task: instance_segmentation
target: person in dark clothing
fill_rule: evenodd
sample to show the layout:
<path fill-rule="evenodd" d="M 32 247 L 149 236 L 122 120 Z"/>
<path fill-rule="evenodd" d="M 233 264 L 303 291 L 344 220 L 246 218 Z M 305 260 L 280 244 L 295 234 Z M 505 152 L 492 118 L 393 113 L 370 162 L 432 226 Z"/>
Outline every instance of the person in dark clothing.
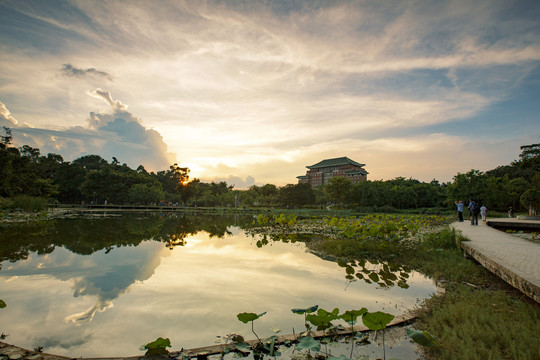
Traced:
<path fill-rule="evenodd" d="M 479 206 L 471 199 L 469 203 L 468 208 L 470 212 L 471 216 L 471 225 L 478 225 L 478 222 Z"/>

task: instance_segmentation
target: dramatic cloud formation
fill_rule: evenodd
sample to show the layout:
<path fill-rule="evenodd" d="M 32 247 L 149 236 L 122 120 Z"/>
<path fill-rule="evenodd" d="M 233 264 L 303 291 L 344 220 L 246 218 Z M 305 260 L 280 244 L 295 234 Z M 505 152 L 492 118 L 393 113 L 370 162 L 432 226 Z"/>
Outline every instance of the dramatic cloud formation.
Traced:
<path fill-rule="evenodd" d="M 81 114 L 126 113 L 126 106 L 106 94 L 110 91 L 144 121 L 145 127 L 158 131 L 178 162 L 191 168 L 193 176 L 205 179 L 245 179 L 240 183 L 294 183 L 305 167 L 326 158 L 346 156 L 365 164 L 371 179 L 387 179 L 399 176 L 447 181 L 457 173 L 474 169 L 487 170 L 517 159 L 520 145 L 538 142 L 540 131 L 538 94 L 540 90 L 540 2 L 476 0 L 376 2 L 366 1 L 236 1 L 80 2 L 66 0 L 55 4 L 22 0 L 0 2 L 0 39 L 5 50 L 0 55 L 0 98 L 17 117 L 42 129 L 59 132 L 82 125 Z M 113 119 L 92 115 L 89 123 L 107 127 L 117 139 L 138 136 L 136 131 L 121 136 L 117 131 L 129 131 L 117 118 L 133 123 L 120 115 Z M 94 88 L 90 95 L 106 100 L 101 110 L 82 93 Z M 93 150 L 101 154 L 100 141 Z"/>
<path fill-rule="evenodd" d="M 174 161 L 174 155 L 169 153 L 161 135 L 155 130 L 145 128 L 137 118 L 127 111 L 127 107 L 118 100 L 113 100 L 112 95 L 100 89 L 88 93 L 89 95 L 103 100 L 110 105 L 112 112 L 103 114 L 91 112 L 87 127 L 77 126 L 60 130 L 51 130 L 28 127 L 24 128 L 11 126 L 15 134 L 23 136 L 23 143 L 39 148 L 43 154 L 51 152 L 59 154 L 70 160 L 89 154 L 98 154 L 108 160 L 114 157 L 134 168 L 142 164 L 146 169 L 155 171 L 167 169 Z M 11 117 L 9 110 L 4 106 L 0 108 L 3 118 L 13 119 L 12 125 L 17 125 L 16 120 Z"/>

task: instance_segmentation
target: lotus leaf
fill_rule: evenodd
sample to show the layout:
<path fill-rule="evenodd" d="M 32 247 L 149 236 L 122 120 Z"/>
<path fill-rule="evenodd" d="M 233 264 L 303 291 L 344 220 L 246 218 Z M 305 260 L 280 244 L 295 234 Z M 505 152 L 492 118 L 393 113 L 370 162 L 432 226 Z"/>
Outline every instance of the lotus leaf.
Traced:
<path fill-rule="evenodd" d="M 305 349 L 309 349 L 310 351 L 314 351 L 318 352 L 321 348 L 321 344 L 315 340 L 315 339 L 310 336 L 301 337 L 297 345 L 297 348 L 301 350 Z"/>
<path fill-rule="evenodd" d="M 243 312 L 245 313 L 239 313 L 237 316 L 238 320 L 242 322 L 247 324 L 248 322 L 253 321 L 257 319 L 266 314 L 266 312 L 259 314 L 258 315 L 254 313 L 249 313 Z"/>
<path fill-rule="evenodd" d="M 438 342 L 436 338 L 428 332 L 426 331 L 420 330 L 422 331 L 411 329 L 407 329 L 407 335 L 413 339 L 413 341 L 414 341 L 420 345 L 425 346 L 434 346 L 438 344 Z"/>
<path fill-rule="evenodd" d="M 366 327 L 367 327 L 371 330 L 382 330 L 394 319 L 394 315 L 378 311 L 373 313 L 369 312 L 365 313 L 362 318 L 362 321 Z"/>
<path fill-rule="evenodd" d="M 359 310 L 349 310 L 339 316 L 342 319 L 352 326 L 356 324 L 357 320 L 358 317 L 362 316 L 367 312 L 367 308 L 363 308 Z"/>
<path fill-rule="evenodd" d="M 318 308 L 318 305 L 314 305 L 314 306 L 308 308 L 302 309 L 299 308 L 291 309 L 292 312 L 298 314 L 302 314 L 315 312 Z"/>
<path fill-rule="evenodd" d="M 144 348 L 148 350 L 164 349 L 167 347 L 171 347 L 170 339 L 169 338 L 165 338 L 159 337 L 158 339 L 145 345 Z"/>

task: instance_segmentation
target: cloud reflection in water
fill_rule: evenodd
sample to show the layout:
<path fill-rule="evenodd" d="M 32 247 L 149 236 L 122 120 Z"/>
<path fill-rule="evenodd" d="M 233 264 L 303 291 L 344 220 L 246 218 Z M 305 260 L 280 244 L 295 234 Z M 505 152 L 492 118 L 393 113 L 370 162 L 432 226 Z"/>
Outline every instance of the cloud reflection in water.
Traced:
<path fill-rule="evenodd" d="M 256 247 L 256 239 L 248 237 L 239 228 L 232 228 L 230 234 L 218 239 L 202 232 L 186 237 L 186 246 L 176 246 L 170 251 L 163 242 L 145 241 L 138 246 L 121 247 L 107 254 L 102 250 L 86 256 L 76 255 L 60 248 L 46 256 L 32 256 L 2 269 L 0 279 L 3 283 L 3 296 L 11 310 L 0 313 L 1 324 L 11 324 L 5 330 L 13 343 L 30 348 L 47 345 L 44 351 L 71 356 L 119 356 L 136 355 L 139 346 L 158 337 L 170 337 L 174 349 L 211 345 L 216 336 L 236 332 L 250 337 L 251 330 L 236 319 L 236 313 L 268 311 L 257 323 L 257 332 L 262 336 L 272 335 L 272 326 L 277 325 L 286 333 L 301 329 L 304 321 L 291 313 L 290 309 L 315 305 L 328 309 L 338 307 L 342 310 L 365 307 L 372 311 L 382 310 L 397 314 L 413 307 L 417 298 L 423 298 L 434 292 L 435 288 L 431 281 L 418 274 L 412 274 L 408 280 L 410 288 L 406 290 L 398 287 L 379 289 L 363 282 L 348 283 L 344 276 L 344 270 L 334 262 L 324 260 L 306 251 L 304 244 L 300 242 L 292 244 L 273 242 L 261 248 Z M 5 282 L 14 276 L 19 276 L 15 281 Z M 17 319 L 28 318 L 22 325 Z"/>

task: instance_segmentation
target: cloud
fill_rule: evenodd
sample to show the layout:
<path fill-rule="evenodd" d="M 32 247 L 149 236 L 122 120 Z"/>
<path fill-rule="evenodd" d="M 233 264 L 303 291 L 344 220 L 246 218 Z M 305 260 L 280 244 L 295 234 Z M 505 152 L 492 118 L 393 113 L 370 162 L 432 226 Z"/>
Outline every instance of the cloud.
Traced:
<path fill-rule="evenodd" d="M 149 170 L 154 171 L 166 169 L 175 161 L 175 155 L 168 152 L 168 148 L 159 132 L 145 127 L 140 120 L 127 111 L 127 105 L 122 104 L 119 100 L 114 100 L 109 92 L 98 89 L 87 93 L 91 96 L 104 100 L 112 108 L 110 113 L 99 113 L 91 112 L 87 127 L 75 126 L 60 130 L 56 130 L 37 128 L 27 128 L 17 127 L 13 128 L 14 137 L 13 142 L 19 146 L 25 144 L 39 148 L 43 154 L 51 152 L 62 155 L 65 160 L 69 161 L 84 155 L 93 154 L 99 155 L 107 159 L 114 157 L 134 168 L 142 164 Z M 6 116 L 10 116 L 6 108 Z"/>
<path fill-rule="evenodd" d="M 7 127 L 15 125 L 19 124 L 18 123 L 18 121 L 12 116 L 10 112 L 2 102 L 0 102 L 0 118 L 2 126 L 7 126 Z"/>
<path fill-rule="evenodd" d="M 246 189 L 252 186 L 252 185 L 256 185 L 255 178 L 249 175 L 246 176 L 245 179 L 239 176 L 230 175 L 227 177 L 215 177 L 208 179 L 206 178 L 202 178 L 201 181 L 206 182 L 214 182 L 216 183 L 224 181 L 229 185 L 233 185 L 236 190 Z"/>
<path fill-rule="evenodd" d="M 112 107 L 115 112 L 118 111 L 123 111 L 127 110 L 127 106 L 123 104 L 118 100 L 113 100 L 111 94 L 99 88 L 95 89 L 97 90 L 87 92 L 88 95 L 99 99 L 102 99 Z"/>
<path fill-rule="evenodd" d="M 103 312 L 108 309 L 113 307 L 112 301 L 104 300 L 99 299 L 95 304 L 85 311 L 67 316 L 64 320 L 67 322 L 71 322 L 78 326 L 83 323 L 92 321 L 94 317 L 97 312 Z"/>
<path fill-rule="evenodd" d="M 305 164 L 348 153 L 349 143 L 379 143 L 382 152 L 393 143 L 382 140 L 391 138 L 404 145 L 412 139 L 442 133 L 464 142 L 472 136 L 515 141 L 523 133 L 540 131 L 531 119 L 539 112 L 537 102 L 530 101 L 522 106 L 524 116 L 511 116 L 511 122 L 501 116 L 488 116 L 503 102 L 516 99 L 524 93 L 537 93 L 540 54 L 538 17 L 540 6 L 515 2 L 474 1 L 376 3 L 356 1 L 241 2 L 229 1 L 181 2 L 163 0 L 157 8 L 152 2 L 119 1 L 98 3 L 74 2 L 60 8 L 44 4 L 29 6 L 10 4 L 0 18 L 24 13 L 23 31 L 16 32 L 6 21 L 0 28 L 7 51 L 0 54 L 0 63 L 5 70 L 0 76 L 1 90 L 18 119 L 24 119 L 44 130 L 69 129 L 78 136 L 60 145 L 61 134 L 54 133 L 56 146 L 88 148 L 80 139 L 89 132 L 100 132 L 91 145 L 96 148 L 126 141 L 133 153 L 140 144 L 126 140 L 132 136 L 145 139 L 132 114 L 144 120 L 143 130 L 153 129 L 163 137 L 155 137 L 156 144 L 166 143 L 170 151 L 183 155 L 180 162 L 189 164 L 193 176 L 205 178 L 236 176 L 245 183 L 248 176 L 264 182 L 292 183 Z M 91 99 L 78 96 L 88 88 L 90 97 L 101 99 L 108 108 L 96 108 Z M 82 129 L 74 129 L 82 114 L 92 113 Z M 385 161 L 385 175 L 398 168 Z M 114 81 L 103 91 L 109 74 L 114 74 Z M 227 164 L 232 170 L 215 167 L 218 163 Z M 439 161 L 433 159 L 429 166 L 438 169 Z M 110 91 L 131 107 L 112 97 Z M 64 64 L 60 77 L 59 64 Z"/>
<path fill-rule="evenodd" d="M 99 77 L 103 77 L 111 81 L 112 81 L 112 76 L 105 72 L 97 70 L 94 68 L 89 68 L 85 69 L 74 67 L 73 65 L 69 64 L 64 64 L 61 70 L 64 75 L 68 76 L 83 77 L 87 75 L 91 75 Z"/>

